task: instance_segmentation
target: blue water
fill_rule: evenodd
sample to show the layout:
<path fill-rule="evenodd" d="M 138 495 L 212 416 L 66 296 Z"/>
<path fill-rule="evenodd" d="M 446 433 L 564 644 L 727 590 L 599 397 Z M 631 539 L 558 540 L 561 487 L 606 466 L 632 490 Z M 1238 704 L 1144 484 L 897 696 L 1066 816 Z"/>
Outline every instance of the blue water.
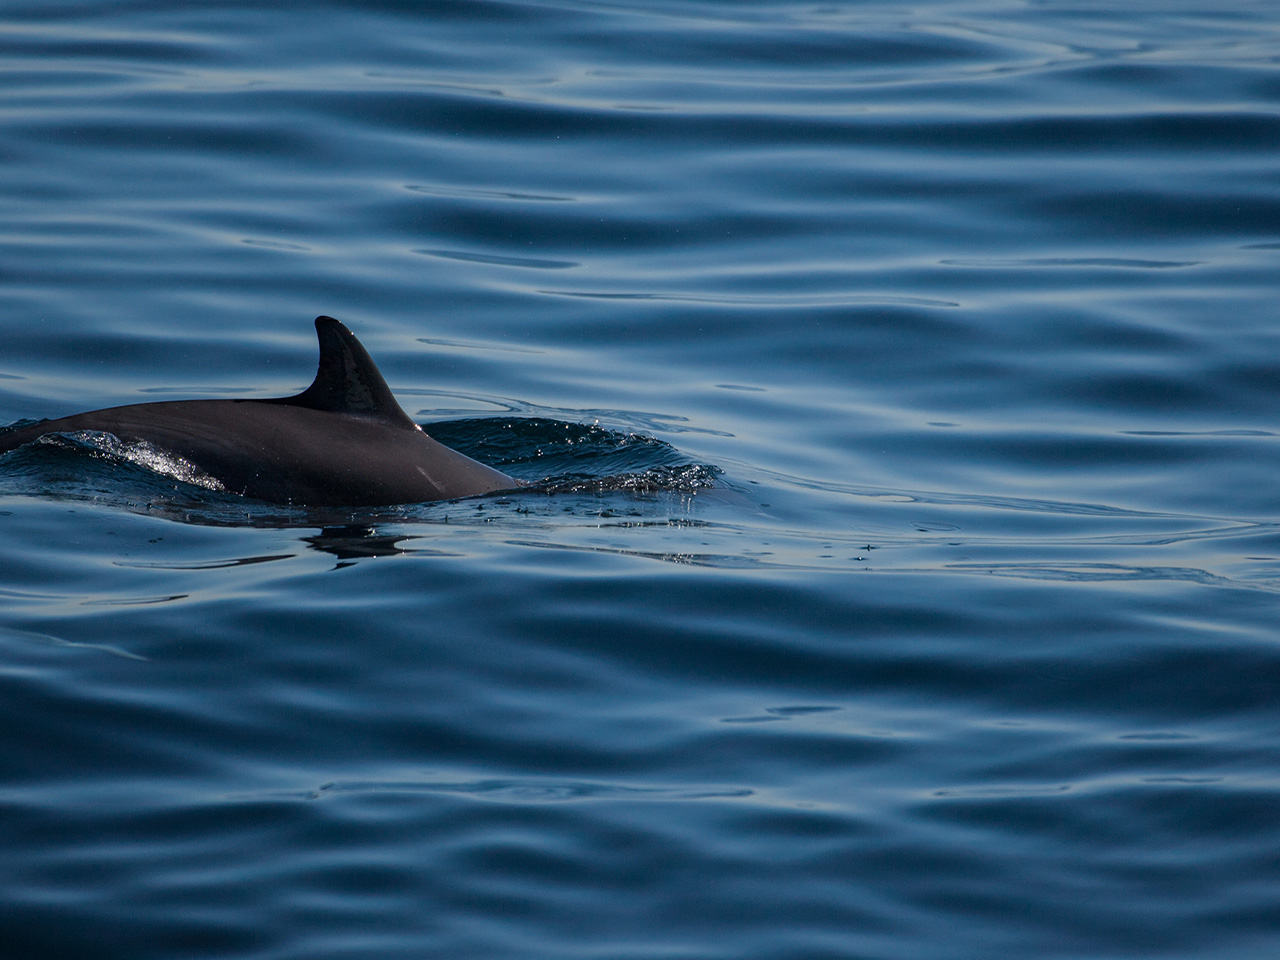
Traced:
<path fill-rule="evenodd" d="M 339 316 L 364 341 L 406 409 L 444 440 L 544 487 L 514 496 L 327 514 L 236 500 L 69 440 L 0 458 L 0 957 L 11 958 L 532 958 L 634 960 L 1273 957 L 1280 946 L 1280 24 L 1274 2 L 577 2 L 210 4 L 25 1 L 0 7 L 0 424 L 144 400 L 293 394 L 315 373 L 314 315 Z"/>

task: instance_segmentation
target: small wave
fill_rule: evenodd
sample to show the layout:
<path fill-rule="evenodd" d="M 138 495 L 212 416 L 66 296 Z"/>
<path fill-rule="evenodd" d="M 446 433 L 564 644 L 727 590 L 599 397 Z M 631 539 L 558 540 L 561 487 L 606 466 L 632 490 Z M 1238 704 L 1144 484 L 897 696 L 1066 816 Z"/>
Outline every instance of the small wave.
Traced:
<path fill-rule="evenodd" d="M 585 476 L 598 480 L 616 474 L 635 474 L 658 468 L 689 466 L 689 461 L 671 444 L 646 434 L 609 428 L 596 423 L 575 423 L 538 417 L 502 419 L 491 418 L 450 421 L 428 425 L 427 431 L 435 439 L 468 455 L 530 481 Z"/>
<path fill-rule="evenodd" d="M 1099 267 L 1141 269 L 1175 269 L 1201 265 L 1203 261 L 1171 261 L 1110 257 L 1052 257 L 1050 258 L 961 258 L 940 260 L 939 264 L 951 266 L 994 267 Z"/>
<path fill-rule="evenodd" d="M 887 294 L 791 294 L 785 295 L 709 294 L 659 292 L 603 292 L 544 289 L 537 292 L 544 295 L 588 299 L 684 302 L 741 307 L 761 306 L 766 307 L 837 306 L 885 305 L 956 308 L 961 304 L 955 301 Z"/>
<path fill-rule="evenodd" d="M 336 781 L 323 784 L 308 795 L 308 799 L 319 799 L 329 793 L 440 793 L 463 794 L 478 798 L 510 803 L 546 803 L 616 799 L 667 801 L 676 800 L 741 799 L 752 797 L 756 791 L 747 788 L 711 786 L 636 786 L 627 784 L 554 777 L 495 778 L 478 779 L 439 779 L 367 781 Z"/>
<path fill-rule="evenodd" d="M 265 239 L 251 238 L 245 238 L 240 241 L 246 245 L 278 250 L 294 252 L 310 252 L 312 248 L 308 246 L 295 243 Z"/>
<path fill-rule="evenodd" d="M 486 254 L 454 250 L 432 249 L 415 249 L 413 253 L 440 258 L 475 263 L 536 269 L 567 269 L 580 266 L 579 262 L 562 260 L 531 258 Z"/>
<path fill-rule="evenodd" d="M 680 467 L 654 467 L 641 472 L 606 476 L 570 475 L 552 477 L 531 485 L 530 490 L 551 494 L 558 493 L 596 493 L 629 492 L 635 493 L 668 492 L 685 493 L 712 487 L 719 472 L 715 467 L 699 464 L 690 464 Z"/>
<path fill-rule="evenodd" d="M 504 344 L 497 344 L 478 341 L 435 338 L 417 338 L 419 342 L 434 346 L 473 350 L 483 350 L 512 353 L 539 354 L 545 352 L 534 348 L 512 346 Z"/>
<path fill-rule="evenodd" d="M 522 202 L 574 202 L 576 198 L 569 196 L 483 189 L 421 184 L 407 184 L 404 189 L 412 192 L 436 196 L 461 198 L 507 200 Z"/>

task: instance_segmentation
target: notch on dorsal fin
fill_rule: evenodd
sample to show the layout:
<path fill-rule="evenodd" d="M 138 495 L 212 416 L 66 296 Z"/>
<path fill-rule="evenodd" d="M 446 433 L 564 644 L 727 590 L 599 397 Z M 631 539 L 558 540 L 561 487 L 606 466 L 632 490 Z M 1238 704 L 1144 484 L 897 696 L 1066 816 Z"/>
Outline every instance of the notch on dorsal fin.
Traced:
<path fill-rule="evenodd" d="M 332 412 L 357 414 L 379 418 L 405 426 L 417 427 L 399 405 L 369 354 L 355 336 L 340 322 L 332 317 L 320 316 L 315 321 L 319 342 L 320 355 L 317 374 L 311 386 L 296 396 L 278 399 L 274 402 Z"/>

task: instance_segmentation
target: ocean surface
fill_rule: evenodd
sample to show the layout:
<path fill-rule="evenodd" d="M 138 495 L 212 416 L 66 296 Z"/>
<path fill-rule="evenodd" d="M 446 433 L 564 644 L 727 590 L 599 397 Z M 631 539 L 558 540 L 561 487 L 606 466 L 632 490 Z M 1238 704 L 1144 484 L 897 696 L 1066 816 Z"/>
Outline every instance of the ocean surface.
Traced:
<path fill-rule="evenodd" d="M 0 425 L 147 400 L 291 395 L 315 375 L 315 315 L 338 316 L 362 339 L 406 410 L 438 438 L 535 485 L 517 494 L 362 511 L 274 506 L 208 490 L 82 436 L 53 439 L 0 456 L 0 956 L 5 960 L 410 960 L 732 960 L 1277 957 L 1280 944 L 1280 11 L 1273 1 L 934 0 L 854 3 L 534 0 L 272 4 L 15 0 L 0 8 Z"/>

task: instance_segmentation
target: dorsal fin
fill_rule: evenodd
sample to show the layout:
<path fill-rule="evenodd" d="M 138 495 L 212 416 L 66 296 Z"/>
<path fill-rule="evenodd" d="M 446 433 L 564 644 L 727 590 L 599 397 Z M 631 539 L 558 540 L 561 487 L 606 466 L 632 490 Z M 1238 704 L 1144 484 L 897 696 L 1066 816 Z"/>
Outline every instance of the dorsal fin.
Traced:
<path fill-rule="evenodd" d="M 357 414 L 374 417 L 407 426 L 416 426 L 399 405 L 369 354 L 355 336 L 340 322 L 332 317 L 320 316 L 315 321 L 319 342 L 320 355 L 317 374 L 311 386 L 298 395 L 273 401 L 279 403 L 332 412 Z"/>

